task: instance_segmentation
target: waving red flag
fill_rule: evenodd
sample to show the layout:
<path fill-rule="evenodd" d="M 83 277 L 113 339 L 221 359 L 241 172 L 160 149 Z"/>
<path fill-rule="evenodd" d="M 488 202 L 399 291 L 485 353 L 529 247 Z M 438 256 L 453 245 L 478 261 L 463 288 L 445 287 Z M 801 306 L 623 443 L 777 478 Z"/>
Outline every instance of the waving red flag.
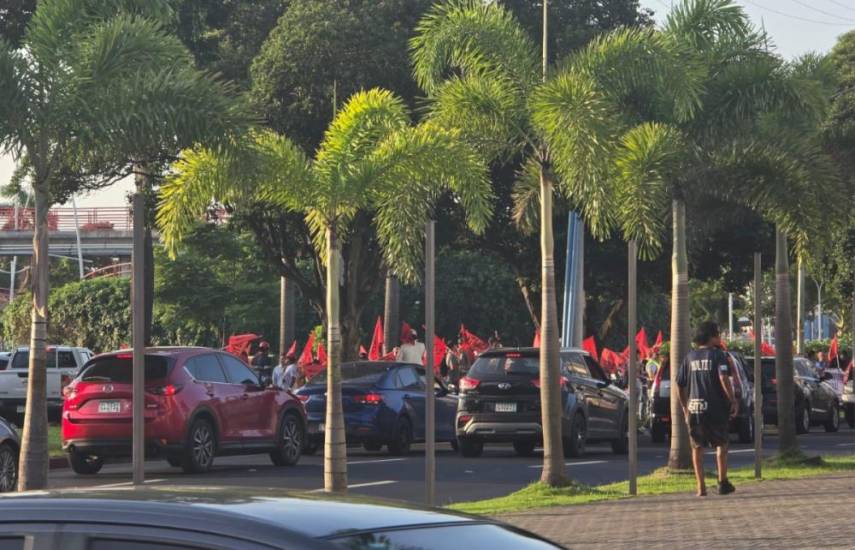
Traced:
<path fill-rule="evenodd" d="M 368 356 L 368 352 L 364 346 L 360 344 L 359 349 L 359 353 L 360 357 L 363 356 Z"/>
<path fill-rule="evenodd" d="M 433 351 L 434 357 L 434 369 L 437 376 L 439 376 L 439 369 L 445 358 L 448 349 L 444 340 L 435 335 L 434 338 L 434 347 Z M 426 355 L 422 362 L 426 365 Z"/>
<path fill-rule="evenodd" d="M 766 342 L 761 342 L 761 356 L 775 356 L 776 353 L 775 348 Z"/>
<path fill-rule="evenodd" d="M 636 336 L 637 349 L 642 359 L 647 358 L 650 352 L 646 331 L 644 327 L 641 327 Z"/>
<path fill-rule="evenodd" d="M 413 343 L 412 330 L 411 326 L 404 320 L 401 325 L 400 332 L 400 336 L 401 344 L 408 343 Z"/>
<path fill-rule="evenodd" d="M 296 358 L 296 352 L 297 342 L 295 339 L 286 353 L 286 356 L 290 355 L 294 355 Z"/>
<path fill-rule="evenodd" d="M 590 354 L 596 361 L 600 361 L 598 353 L 594 336 L 591 336 L 582 341 L 582 348 Z"/>
<path fill-rule="evenodd" d="M 382 354 L 382 348 L 384 340 L 382 319 L 378 316 L 377 320 L 375 324 L 374 331 L 368 354 L 368 358 L 373 361 L 379 360 Z"/>
<path fill-rule="evenodd" d="M 303 365 L 308 365 L 312 363 L 313 359 L 313 350 L 315 335 L 313 332 L 310 332 L 306 345 L 303 350 L 298 360 L 298 364 Z"/>
<path fill-rule="evenodd" d="M 541 338 L 540 331 L 541 330 L 537 329 L 536 330 L 533 341 L 532 347 L 539 348 L 541 345 Z"/>
<path fill-rule="evenodd" d="M 317 358 L 320 364 L 325 367 L 327 363 L 328 359 L 323 343 L 319 343 L 317 353 Z"/>
<path fill-rule="evenodd" d="M 653 352 L 654 354 L 658 354 L 660 349 L 661 349 L 663 342 L 663 334 L 661 330 L 659 330 L 653 347 Z"/>
<path fill-rule="evenodd" d="M 828 360 L 829 362 L 834 359 L 838 358 L 838 340 L 837 335 L 832 339 L 828 353 Z"/>

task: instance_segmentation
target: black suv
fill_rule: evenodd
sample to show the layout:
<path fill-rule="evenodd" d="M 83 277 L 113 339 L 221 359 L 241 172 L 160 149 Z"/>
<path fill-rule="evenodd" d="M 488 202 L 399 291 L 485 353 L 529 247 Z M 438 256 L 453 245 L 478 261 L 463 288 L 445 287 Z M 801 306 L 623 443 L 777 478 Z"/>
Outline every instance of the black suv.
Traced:
<path fill-rule="evenodd" d="M 523 456 L 530 455 L 542 441 L 541 408 L 539 382 L 539 350 L 535 348 L 489 350 L 478 357 L 460 384 L 460 398 L 456 421 L 456 431 L 460 452 L 467 457 L 480 456 L 485 442 L 512 443 L 516 452 Z M 624 391 L 612 385 L 600 366 L 587 352 L 577 349 L 561 350 L 562 430 L 565 454 L 571 457 L 579 457 L 584 453 L 586 442 L 597 441 L 610 442 L 615 453 L 623 454 L 627 453 L 628 397 Z"/>
<path fill-rule="evenodd" d="M 793 359 L 794 371 L 794 399 L 796 427 L 798 433 L 808 433 L 813 425 L 823 425 L 826 432 L 836 432 L 839 428 L 840 419 L 839 415 L 840 407 L 839 400 L 835 391 L 826 381 L 831 378 L 829 373 L 820 378 L 810 360 L 797 356 Z M 763 410 L 764 422 L 777 425 L 777 383 L 774 357 L 764 357 L 761 362 L 762 376 Z M 748 362 L 754 362 L 749 357 Z"/>
<path fill-rule="evenodd" d="M 740 443 L 753 443 L 755 431 L 753 411 L 754 407 L 752 375 L 750 371 L 752 363 L 745 360 L 740 353 L 728 352 L 734 368 L 730 378 L 739 407 L 736 417 L 730 420 L 730 433 L 736 433 Z M 653 443 L 663 443 L 670 432 L 670 370 L 667 366 L 658 370 L 650 388 L 650 430 Z"/>

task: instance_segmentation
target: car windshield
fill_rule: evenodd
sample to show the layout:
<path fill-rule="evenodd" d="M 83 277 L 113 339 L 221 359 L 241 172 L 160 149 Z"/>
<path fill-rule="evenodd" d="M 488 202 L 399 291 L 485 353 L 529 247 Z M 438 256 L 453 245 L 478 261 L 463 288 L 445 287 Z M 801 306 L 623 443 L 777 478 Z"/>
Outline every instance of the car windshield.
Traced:
<path fill-rule="evenodd" d="M 21 350 L 14 354 L 12 362 L 12 368 L 21 369 L 26 369 L 29 365 L 29 350 Z M 56 368 L 56 350 L 53 348 L 49 348 L 46 353 L 47 363 L 47 368 Z"/>
<path fill-rule="evenodd" d="M 130 354 L 122 355 L 107 356 L 95 359 L 83 369 L 80 378 L 82 382 L 106 382 L 132 384 L 132 358 Z M 145 378 L 146 382 L 159 380 L 167 377 L 172 363 L 167 357 L 146 355 L 145 360 Z"/>
<path fill-rule="evenodd" d="M 342 382 L 353 384 L 368 385 L 372 385 L 378 383 L 388 370 L 390 365 L 372 363 L 350 363 L 341 365 L 340 369 Z M 311 379 L 310 384 L 315 385 L 326 384 L 327 381 L 326 368 Z"/>
<path fill-rule="evenodd" d="M 469 371 L 469 376 L 482 377 L 488 377 L 501 376 L 507 374 L 534 375 L 535 377 L 539 372 L 539 357 L 525 357 L 519 354 L 507 354 L 498 356 L 479 357 L 472 366 Z"/>

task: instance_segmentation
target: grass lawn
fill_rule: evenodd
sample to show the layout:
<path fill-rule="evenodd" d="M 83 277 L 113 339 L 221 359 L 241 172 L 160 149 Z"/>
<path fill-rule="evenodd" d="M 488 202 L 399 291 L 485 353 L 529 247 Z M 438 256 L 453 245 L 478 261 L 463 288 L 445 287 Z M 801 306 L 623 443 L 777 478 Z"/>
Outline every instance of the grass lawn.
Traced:
<path fill-rule="evenodd" d="M 62 451 L 61 444 L 61 426 L 52 424 L 48 426 L 48 437 L 49 457 L 62 457 L 66 454 Z"/>
<path fill-rule="evenodd" d="M 594 487 L 574 483 L 563 488 L 550 488 L 538 482 L 506 496 L 478 501 L 454 503 L 448 507 L 452 509 L 480 515 L 492 515 L 544 507 L 584 504 L 605 500 L 628 498 L 628 480 Z M 835 472 L 855 470 L 855 455 L 832 455 L 807 459 L 781 460 L 772 459 L 765 462 L 762 470 L 763 480 L 774 480 L 795 479 L 821 475 Z M 665 467 L 638 478 L 638 495 L 657 495 L 686 492 L 693 493 L 695 489 L 694 475 L 690 473 L 669 474 Z M 756 483 L 753 466 L 729 469 L 729 477 L 738 488 L 741 484 Z M 707 471 L 708 489 L 714 489 L 716 482 L 715 472 Z"/>

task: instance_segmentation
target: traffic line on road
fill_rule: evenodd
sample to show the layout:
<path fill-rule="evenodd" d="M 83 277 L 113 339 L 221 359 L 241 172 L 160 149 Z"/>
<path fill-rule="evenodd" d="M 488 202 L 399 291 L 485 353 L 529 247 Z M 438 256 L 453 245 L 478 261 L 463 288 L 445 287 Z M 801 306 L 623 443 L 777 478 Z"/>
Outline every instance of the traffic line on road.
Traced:
<path fill-rule="evenodd" d="M 855 443 L 840 443 L 835 446 L 839 447 L 850 447 L 855 446 Z"/>
<path fill-rule="evenodd" d="M 382 481 L 368 482 L 364 483 L 352 484 L 348 485 L 348 489 L 354 489 L 368 487 L 395 484 L 399 481 L 391 480 L 384 480 Z M 325 491 L 322 487 L 321 489 L 317 489 L 308 491 L 310 493 L 321 493 Z"/>
<path fill-rule="evenodd" d="M 737 449 L 735 450 L 729 450 L 728 453 L 729 454 L 750 453 L 754 453 L 754 449 Z M 716 451 L 708 451 L 708 452 L 704 454 L 712 456 L 716 455 Z"/>
<path fill-rule="evenodd" d="M 575 466 L 588 465 L 603 464 L 608 463 L 608 461 L 602 460 L 597 460 L 593 461 L 569 462 L 565 462 L 565 466 Z M 542 463 L 537 465 L 532 465 L 528 468 L 543 468 Z"/>
<path fill-rule="evenodd" d="M 94 486 L 91 488 L 115 488 L 134 485 L 132 481 L 128 481 L 130 482 L 125 482 L 109 484 L 99 485 Z M 145 480 L 143 484 L 151 484 L 166 481 L 166 479 L 153 479 L 149 480 Z"/>
<path fill-rule="evenodd" d="M 388 459 L 370 460 L 350 461 L 346 463 L 349 465 L 372 464 L 380 463 L 399 462 L 407 460 L 404 458 L 392 458 Z"/>

